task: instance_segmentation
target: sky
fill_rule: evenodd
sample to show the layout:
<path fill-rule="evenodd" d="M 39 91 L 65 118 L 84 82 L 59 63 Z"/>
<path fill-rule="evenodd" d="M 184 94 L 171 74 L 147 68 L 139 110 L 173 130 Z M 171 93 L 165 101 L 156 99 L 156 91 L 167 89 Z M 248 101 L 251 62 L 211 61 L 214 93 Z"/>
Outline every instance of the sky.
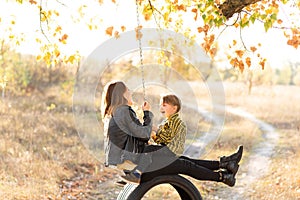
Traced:
<path fill-rule="evenodd" d="M 120 27 L 125 25 L 127 30 L 133 30 L 137 25 L 135 0 L 117 1 L 116 5 L 107 0 L 103 2 L 109 2 L 100 6 L 97 1 L 91 0 L 83 1 L 90 6 L 81 10 L 88 16 L 85 21 L 81 21 L 75 25 L 72 21 L 71 15 L 73 15 L 73 19 L 79 17 L 78 7 L 83 3 L 79 0 L 64 0 L 65 6 L 55 1 L 45 1 L 44 6 L 56 8 L 60 13 L 60 18 L 59 23 L 66 32 L 70 33 L 67 41 L 67 45 L 61 45 L 62 51 L 71 52 L 78 50 L 82 55 L 87 56 L 99 45 L 110 37 L 104 34 L 106 28 L 113 25 L 115 29 L 121 32 Z M 38 54 L 40 48 L 36 43 L 36 38 L 41 38 L 45 41 L 45 37 L 41 37 L 41 31 L 39 17 L 39 11 L 28 3 L 18 4 L 13 0 L 2 0 L 0 3 L 0 15 L 1 19 L 0 24 L 0 36 L 7 39 L 6 31 L 11 21 L 15 20 L 15 25 L 11 26 L 17 37 L 24 37 L 24 40 L 18 48 L 18 50 L 24 53 Z M 265 33 L 262 23 L 257 25 L 244 29 L 242 35 L 244 42 L 250 46 L 260 43 L 262 43 L 261 52 L 272 65 L 280 65 L 288 61 L 296 62 L 300 62 L 300 49 L 296 50 L 293 47 L 286 45 L 286 39 L 278 29 L 273 29 Z M 239 32 L 235 29 L 227 29 L 219 38 L 219 43 L 222 48 L 226 48 L 227 43 L 234 37 L 239 38 Z M 89 18 L 94 20 L 98 25 L 97 31 L 89 31 L 86 24 Z M 155 24 L 148 23 L 146 27 L 155 27 Z M 186 27 L 192 26 L 195 24 L 186 24 Z M 142 16 L 140 16 L 141 22 L 143 24 Z"/>

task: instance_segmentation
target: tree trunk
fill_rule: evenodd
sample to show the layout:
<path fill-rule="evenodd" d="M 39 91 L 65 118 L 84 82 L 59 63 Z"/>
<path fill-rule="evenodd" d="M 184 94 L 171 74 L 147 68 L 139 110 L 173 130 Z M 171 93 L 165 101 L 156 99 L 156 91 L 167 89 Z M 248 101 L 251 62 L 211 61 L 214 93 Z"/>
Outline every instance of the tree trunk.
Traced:
<path fill-rule="evenodd" d="M 219 6 L 219 8 L 224 16 L 228 19 L 234 15 L 232 14 L 239 13 L 240 13 L 244 7 L 249 6 L 247 5 L 253 4 L 262 0 L 226 0 L 224 3 Z"/>

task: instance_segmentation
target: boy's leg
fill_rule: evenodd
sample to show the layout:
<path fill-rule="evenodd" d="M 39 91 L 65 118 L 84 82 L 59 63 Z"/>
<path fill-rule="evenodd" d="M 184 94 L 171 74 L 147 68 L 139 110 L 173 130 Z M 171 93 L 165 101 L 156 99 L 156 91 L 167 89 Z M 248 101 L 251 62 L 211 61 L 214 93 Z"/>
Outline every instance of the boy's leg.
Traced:
<path fill-rule="evenodd" d="M 220 169 L 220 163 L 219 161 L 211 160 L 206 160 L 194 159 L 184 156 L 180 156 L 180 158 L 188 160 L 196 164 L 211 170 L 216 170 Z"/>
<path fill-rule="evenodd" d="M 173 162 L 169 165 L 163 168 L 159 169 L 155 171 L 143 173 L 141 177 L 141 181 L 143 182 L 148 181 L 156 177 L 164 175 L 173 175 L 182 174 L 190 176 L 198 180 L 207 180 L 219 182 L 223 182 L 228 185 L 230 186 L 234 186 L 235 182 L 235 178 L 233 174 L 229 174 L 226 172 L 214 172 L 214 171 L 197 164 L 187 159 L 181 158 L 179 158 Z"/>

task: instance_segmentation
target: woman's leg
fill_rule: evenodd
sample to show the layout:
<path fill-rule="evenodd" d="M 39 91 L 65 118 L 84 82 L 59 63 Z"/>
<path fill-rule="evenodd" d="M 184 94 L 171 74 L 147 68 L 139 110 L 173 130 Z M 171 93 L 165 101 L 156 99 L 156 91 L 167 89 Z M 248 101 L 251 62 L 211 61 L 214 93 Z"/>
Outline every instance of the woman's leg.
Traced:
<path fill-rule="evenodd" d="M 219 161 L 209 160 L 205 160 L 193 159 L 185 156 L 181 156 L 180 158 L 191 161 L 192 162 L 196 164 L 211 170 L 219 170 L 220 168 L 220 163 Z"/>
<path fill-rule="evenodd" d="M 156 151 L 160 150 L 163 146 L 155 145 L 149 145 L 145 147 L 143 151 L 143 154 L 141 154 L 139 159 L 137 167 L 135 169 L 139 171 L 140 172 L 145 172 L 146 169 L 151 165 L 152 161 L 152 155 L 156 153 Z"/>
<path fill-rule="evenodd" d="M 212 170 L 204 167 L 184 158 L 179 158 L 167 166 L 163 168 L 153 171 L 143 173 L 141 178 L 143 183 L 143 181 L 148 181 L 158 176 L 165 175 L 182 174 L 187 175 L 199 180 L 201 180 L 222 181 L 221 177 L 219 172 L 215 172 Z"/>

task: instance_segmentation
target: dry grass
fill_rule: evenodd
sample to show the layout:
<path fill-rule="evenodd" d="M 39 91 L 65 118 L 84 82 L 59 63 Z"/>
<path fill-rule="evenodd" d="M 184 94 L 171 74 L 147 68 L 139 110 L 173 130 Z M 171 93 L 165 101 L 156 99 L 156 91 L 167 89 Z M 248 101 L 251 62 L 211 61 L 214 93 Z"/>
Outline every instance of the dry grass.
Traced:
<path fill-rule="evenodd" d="M 0 195 L 3 199 L 16 200 L 65 199 L 69 197 L 80 199 L 115 199 L 120 189 L 113 183 L 118 179 L 117 170 L 103 168 L 102 164 L 92 156 L 88 152 L 82 144 L 77 134 L 74 124 L 71 106 L 71 95 L 63 95 L 56 87 L 50 91 L 46 91 L 44 96 L 37 94 L 30 96 L 1 100 L 0 105 Z M 247 87 L 241 84 L 235 83 L 233 84 L 225 84 L 226 102 L 230 106 L 239 107 L 245 110 L 275 127 L 280 136 L 272 162 L 267 173 L 255 183 L 247 194 L 247 199 L 299 199 L 300 193 L 300 174 L 299 170 L 300 160 L 300 135 L 299 131 L 300 121 L 300 87 L 274 86 L 268 86 L 254 87 L 251 95 L 247 95 Z M 238 145 L 243 144 L 245 148 L 245 152 L 242 162 L 246 161 L 252 149 L 260 140 L 261 130 L 253 123 L 231 114 L 227 113 L 224 129 L 216 145 L 205 157 L 205 159 L 216 159 L 221 155 L 227 155 L 235 151 Z M 227 187 L 219 183 L 197 181 L 191 179 L 198 187 L 205 199 L 215 199 L 215 194 Z M 169 189 L 165 186 L 161 186 L 154 191 L 163 191 L 164 199 L 177 199 L 173 189 Z"/>

